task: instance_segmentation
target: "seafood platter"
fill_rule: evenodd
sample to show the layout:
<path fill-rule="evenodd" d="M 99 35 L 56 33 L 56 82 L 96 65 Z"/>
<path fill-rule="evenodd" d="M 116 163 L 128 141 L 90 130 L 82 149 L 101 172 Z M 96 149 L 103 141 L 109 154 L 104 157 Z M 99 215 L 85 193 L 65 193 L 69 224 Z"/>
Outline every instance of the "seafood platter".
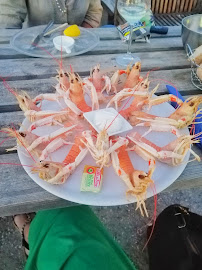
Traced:
<path fill-rule="evenodd" d="M 198 142 L 199 134 L 190 134 L 188 127 L 193 124 L 200 111 L 198 107 L 202 100 L 202 96 L 191 96 L 184 102 L 176 96 L 171 94 L 156 96 L 159 84 L 151 90 L 149 72 L 145 77 L 141 77 L 141 63 L 138 62 L 124 70 L 115 70 L 110 76 L 102 71 L 99 64 L 91 69 L 90 76 L 82 78 L 72 70 L 60 66 L 54 93 L 40 94 L 36 97 L 30 96 L 24 91 L 19 92 L 10 88 L 10 92 L 15 95 L 20 107 L 24 113 L 25 119 L 18 131 L 12 126 L 1 129 L 8 135 L 16 138 L 17 145 L 8 151 L 17 150 L 22 165 L 30 177 L 40 186 L 57 196 L 70 201 L 91 205 L 119 205 L 136 202 L 136 207 L 140 212 L 142 216 L 148 216 L 146 204 L 146 199 L 157 194 L 170 185 L 180 176 L 189 161 L 190 154 L 195 158 L 191 159 L 200 162 L 200 158 L 190 146 Z M 175 101 L 178 105 L 175 109 L 167 102 Z M 4 80 L 5 87 L 8 84 Z"/>

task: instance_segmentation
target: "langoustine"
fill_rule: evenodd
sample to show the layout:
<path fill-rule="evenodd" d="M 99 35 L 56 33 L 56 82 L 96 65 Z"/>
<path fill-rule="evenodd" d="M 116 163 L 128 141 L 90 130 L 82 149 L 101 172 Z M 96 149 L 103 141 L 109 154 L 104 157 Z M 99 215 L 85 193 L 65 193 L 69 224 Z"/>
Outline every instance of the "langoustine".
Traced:
<path fill-rule="evenodd" d="M 67 134 L 73 129 L 77 126 L 76 125 L 72 125 L 74 126 L 65 127 L 59 129 L 49 134 L 50 135 L 39 136 L 28 131 L 18 131 L 13 128 L 5 128 L 1 130 L 5 131 L 9 136 L 16 138 L 17 142 L 17 145 L 23 146 L 27 151 L 28 153 L 32 154 L 37 157 L 39 157 L 42 153 L 49 143 L 57 138 L 66 138 Z M 17 149 L 17 146 L 14 147 L 6 150 L 8 151 L 12 151 Z M 49 150 L 50 153 L 57 150 L 57 149 L 54 148 Z"/>
<path fill-rule="evenodd" d="M 127 151 L 126 148 L 126 144 L 111 153 L 112 160 L 112 164 L 117 175 L 124 181 L 128 188 L 127 194 L 130 194 L 135 196 L 137 200 L 137 208 L 135 208 L 140 210 L 142 216 L 146 215 L 147 217 L 148 215 L 145 203 L 147 190 L 150 185 L 153 184 L 153 180 L 151 179 L 153 172 L 155 168 L 155 163 L 153 162 L 149 164 L 150 166 L 148 173 L 142 172 L 144 171 L 137 170 L 134 168 Z M 112 141 L 111 144 L 112 146 Z"/>
<path fill-rule="evenodd" d="M 91 106 L 87 105 L 85 98 L 85 91 L 83 83 L 79 75 L 72 72 L 73 73 L 69 73 L 70 85 L 68 92 L 70 100 L 76 105 L 78 109 L 79 109 L 83 112 L 88 112 L 92 110 L 92 108 L 98 108 L 99 104 L 98 105 L 98 100 L 96 92 L 94 88 L 92 86 L 90 94 L 91 94 L 92 107 L 89 107 Z"/>
<path fill-rule="evenodd" d="M 197 137 L 201 135 L 202 134 L 188 135 L 181 135 L 177 138 L 171 142 L 161 147 L 156 145 L 147 139 L 143 137 L 137 132 L 132 132 L 131 134 L 126 137 L 134 144 L 134 145 L 129 149 L 134 151 L 144 159 L 144 160 L 148 161 L 153 158 L 154 159 L 172 166 L 177 166 L 183 163 L 187 153 L 190 152 L 192 153 L 197 161 L 200 162 L 200 157 L 191 149 L 191 145 L 195 143 L 198 143 Z"/>
<path fill-rule="evenodd" d="M 111 147 L 110 145 L 110 141 L 109 136 L 106 129 L 104 129 L 95 135 L 93 132 L 88 130 L 83 132 L 82 134 L 85 140 L 82 140 L 83 143 L 87 148 L 96 162 L 97 165 L 101 167 L 100 168 L 101 170 L 103 166 L 108 167 L 111 165 L 111 161 L 110 154 L 121 146 L 125 144 L 127 140 L 126 139 L 122 137 L 118 137 L 116 138 L 116 142 Z"/>
<path fill-rule="evenodd" d="M 172 127 L 176 127 L 177 129 L 181 129 L 188 126 L 193 123 L 194 120 L 201 111 L 202 110 L 198 110 L 198 107 L 201 102 L 202 104 L 202 96 L 195 96 L 188 98 L 185 102 L 181 103 L 182 105 L 175 110 L 170 116 L 166 117 L 159 117 L 154 115 L 148 114 L 144 112 L 140 112 L 140 116 L 138 112 L 132 112 L 129 118 L 130 123 L 133 125 L 143 126 L 150 127 L 150 130 L 158 131 L 160 130 L 161 132 L 161 126 L 162 124 L 165 128 L 165 132 L 166 130 L 166 125 L 168 129 L 167 131 L 169 131 L 171 126 Z M 146 122 L 144 123 L 138 124 L 141 122 Z"/>
<path fill-rule="evenodd" d="M 197 108 L 202 99 L 201 97 L 192 97 L 182 104 L 180 100 L 171 95 L 166 95 L 158 97 L 152 97 L 158 88 L 158 85 L 151 91 L 149 91 L 150 82 L 148 76 L 144 80 L 140 75 L 141 64 L 137 63 L 130 69 L 128 66 L 127 70 L 119 70 L 112 76 L 111 81 L 100 72 L 100 67 L 98 64 L 91 73 L 91 78 L 87 80 L 83 80 L 78 74 L 60 69 L 55 94 L 42 94 L 33 99 L 30 98 L 27 93 L 23 92 L 18 96 L 19 103 L 26 116 L 30 121 L 34 121 L 30 126 L 28 130 L 23 132 L 13 131 L 14 137 L 17 137 L 19 145 L 23 145 L 42 162 L 36 164 L 32 171 L 39 174 L 39 177 L 52 184 L 63 184 L 81 162 L 88 152 L 92 155 L 97 165 L 101 168 L 112 164 L 117 174 L 126 184 L 128 188 L 127 194 L 131 194 L 137 197 L 137 206 L 140 210 L 142 215 L 148 215 L 145 204 L 146 192 L 149 186 L 153 184 L 152 175 L 155 168 L 155 159 L 170 165 L 178 165 L 182 163 L 187 152 L 190 151 L 190 144 L 197 142 L 194 138 L 187 135 L 181 136 L 177 129 L 188 125 L 193 122 L 198 113 Z M 130 106 L 119 113 L 135 125 L 149 126 L 152 130 L 170 131 L 179 137 L 171 143 L 162 147 L 156 146 L 150 142 L 136 134 L 130 135 L 126 138 L 118 137 L 109 137 L 107 133 L 107 128 L 98 134 L 90 129 L 89 125 L 84 124 L 83 113 L 99 108 L 99 104 L 103 104 L 108 103 L 108 106 L 115 104 L 117 111 L 122 101 L 132 96 L 134 98 Z M 61 128 L 67 128 L 66 125 L 81 122 L 82 135 L 73 134 L 76 136 L 74 143 L 69 138 L 70 130 L 59 136 L 52 134 L 40 138 L 36 135 L 31 133 L 31 131 L 45 125 L 56 125 Z M 154 106 L 167 101 L 177 101 L 180 106 L 176 111 L 167 118 L 158 117 L 147 114 L 142 111 L 144 108 Z M 135 169 L 128 155 L 128 150 L 133 150 L 148 162 L 148 173 Z M 49 161 L 46 160 L 52 152 L 67 144 L 73 145 L 68 154 L 62 163 Z M 53 111 L 42 111 L 41 106 L 43 100 L 57 101 L 60 104 L 61 99 L 67 108 L 59 112 Z M 120 76 L 124 75 L 127 79 L 123 83 L 123 89 L 118 89 L 117 84 Z M 91 99 L 91 104 L 85 101 L 88 94 Z M 133 146 L 127 148 L 128 138 Z M 113 93 L 117 93 L 113 96 L 106 96 Z M 199 161 L 199 157 L 195 154 L 195 158 Z"/>
<path fill-rule="evenodd" d="M 115 93 L 119 92 L 118 89 L 119 88 L 118 85 L 120 78 L 121 75 L 125 74 L 126 76 L 125 82 L 123 84 L 123 89 L 128 88 L 134 88 L 142 79 L 141 75 L 140 77 L 141 64 L 140 62 L 136 62 L 130 69 L 130 66 L 128 66 L 126 70 L 117 70 L 113 75 L 111 78 L 111 87 L 113 92 Z"/>
<path fill-rule="evenodd" d="M 38 173 L 40 178 L 46 181 L 51 184 L 63 184 L 73 172 L 85 157 L 88 151 L 88 150 L 84 145 L 81 140 L 81 136 L 77 136 L 69 152 L 62 163 L 49 161 L 43 161 L 39 163 L 37 163 L 35 167 L 31 169 L 33 173 Z"/>

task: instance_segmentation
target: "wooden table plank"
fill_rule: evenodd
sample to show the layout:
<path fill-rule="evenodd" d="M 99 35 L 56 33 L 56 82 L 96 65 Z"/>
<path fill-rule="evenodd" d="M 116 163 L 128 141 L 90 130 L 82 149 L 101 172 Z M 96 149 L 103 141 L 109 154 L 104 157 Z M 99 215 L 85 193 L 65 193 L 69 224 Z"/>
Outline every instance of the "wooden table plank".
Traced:
<path fill-rule="evenodd" d="M 0 131 L 2 128 L 9 127 L 14 127 L 18 130 L 20 127 L 20 125 L 24 119 L 24 113 L 21 111 L 14 111 L 12 112 L 1 113 L 0 116 Z M 11 139 L 0 146 L 0 154 L 4 153 L 6 148 L 11 147 L 12 147 L 17 144 L 16 143 L 15 139 L 11 138 Z M 7 138 L 7 135 L 3 133 L 0 133 L 0 142 L 6 138 Z M 162 93 L 161 91 L 165 90 L 164 91 L 165 95 L 166 94 L 168 93 L 164 86 L 162 90 L 157 92 L 157 95 Z M 190 95 L 184 95 L 182 96 L 186 99 L 191 96 L 190 93 L 190 91 L 186 91 L 188 92 L 186 93 Z M 13 105 L 9 105 L 7 106 L 11 106 Z M 182 93 L 182 91 L 179 92 Z M 202 108 L 202 106 L 199 107 Z M 201 92 L 200 94 L 202 94 Z"/>
<path fill-rule="evenodd" d="M 165 70 L 157 70 L 150 73 L 150 80 L 155 80 L 160 79 L 165 80 L 175 85 L 182 95 L 186 95 L 191 94 L 193 95 L 198 94 L 202 94 L 202 92 L 198 89 L 191 83 L 190 74 L 190 68 L 185 69 L 181 69 Z M 8 83 L 10 87 L 19 91 L 23 90 L 28 92 L 28 93 L 32 98 L 41 93 L 54 93 L 55 91 L 54 85 L 56 85 L 56 80 L 53 78 L 49 78 L 45 79 L 35 79 L 27 80 L 9 81 Z M 0 82 L 0 101 L 1 99 L 0 108 L 0 112 L 10 112 L 20 110 L 17 106 L 17 102 L 15 97 L 7 90 L 2 82 Z M 158 93 L 164 94 L 168 92 L 165 87 L 166 82 L 158 80 L 160 81 L 155 81 L 151 83 L 150 90 L 158 83 L 160 83 L 160 85 Z M 141 72 L 141 76 L 145 76 L 147 72 Z M 0 118 L 4 119 L 4 116 Z"/>
<path fill-rule="evenodd" d="M 0 60 L 0 76 L 4 77 L 8 76 L 8 80 L 31 79 L 37 78 L 39 80 L 56 75 L 56 71 L 58 68 L 58 64 L 52 59 L 43 59 L 39 58 L 33 59 L 18 59 Z M 147 71 L 156 68 L 168 70 L 175 69 L 189 68 L 190 64 L 184 51 L 185 50 L 179 50 L 181 51 L 149 52 L 140 53 L 134 54 L 141 58 L 142 62 L 142 71 Z M 74 57 L 67 59 L 63 59 L 63 66 L 69 70 L 69 65 L 72 65 L 73 69 L 81 75 L 87 75 L 92 67 L 98 63 L 100 63 L 102 69 L 107 69 L 118 66 L 115 59 L 118 54 L 105 54 L 103 55 L 83 55 L 79 57 Z"/>
<path fill-rule="evenodd" d="M 24 170 L 22 166 L 6 165 L 0 165 L 0 173 L 1 177 L 0 186 L 0 216 L 11 215 L 15 213 L 19 213 L 37 211 L 40 209 L 59 207 L 68 206 L 73 204 L 72 202 L 66 201 L 59 198 L 47 192 L 40 187 L 33 181 L 29 177 Z M 11 154 L 7 155 L 0 155 L 0 163 L 19 163 L 19 158 L 18 160 L 17 154 Z"/>
<path fill-rule="evenodd" d="M 166 38 L 166 39 L 161 37 L 161 38 L 151 40 L 151 43 L 146 43 L 146 42 L 142 40 L 137 40 L 139 41 L 133 43 L 131 48 L 131 52 L 143 52 L 148 51 L 146 52 L 161 51 L 167 51 L 172 50 L 174 51 L 183 49 L 181 37 L 174 37 Z M 87 55 L 108 54 L 121 53 L 125 53 L 127 50 L 127 43 L 125 43 L 118 39 L 119 40 L 114 40 L 113 44 L 110 40 L 104 40 L 99 43 L 95 48 L 88 52 L 83 55 Z M 5 44 L 1 44 L 0 47 L 0 59 L 5 59 L 24 58 L 29 60 L 30 58 L 30 61 L 34 59 L 19 53 L 10 47 L 10 45 Z M 46 52 L 43 53 L 46 54 Z"/>
<path fill-rule="evenodd" d="M 17 131 L 20 127 L 20 125 L 24 119 L 24 116 L 22 111 L 18 111 L 20 112 L 1 113 L 0 116 L 0 129 L 6 127 L 15 127 Z M 16 144 L 16 139 L 12 138 L 7 139 L 9 140 L 3 141 L 8 137 L 7 134 L 0 132 L 0 156 L 7 153 L 6 150 L 7 149 L 13 148 Z M 192 95 L 184 95 L 183 97 L 186 99 Z M 4 143 L 1 144 L 1 141 L 2 142 Z M 12 153 L 14 152 L 10 152 L 8 153 Z M 202 106 L 199 107 L 202 108 Z M 14 154 L 16 152 L 15 150 Z"/>
<path fill-rule="evenodd" d="M 112 40 L 121 38 L 119 36 L 118 30 L 115 28 L 95 28 L 97 29 L 93 29 L 89 30 L 92 31 L 96 33 L 102 41 L 103 40 Z M 4 44 L 10 42 L 11 37 L 20 31 L 19 29 L 0 29 L 0 43 Z M 177 26 L 172 26 L 174 27 L 169 27 L 168 33 L 163 37 L 177 37 L 181 36 L 181 27 Z M 159 38 L 159 35 L 157 34 L 152 34 L 152 38 Z"/>
<path fill-rule="evenodd" d="M 21 166 L 7 165 L 0 165 L 0 173 L 1 177 L 0 186 L 0 216 L 10 215 L 18 213 L 21 213 L 33 211 L 37 211 L 40 209 L 54 208 L 72 205 L 71 202 L 60 199 L 49 193 L 44 190 L 40 187 L 29 177 Z M 193 163 L 188 163 L 186 168 L 180 177 L 167 189 L 162 192 L 166 192 L 171 190 L 188 188 L 195 187 L 202 187 L 202 175 L 201 164 L 197 162 L 191 162 Z M 0 162 L 8 163 L 20 163 L 16 153 L 15 154 L 0 155 Z M 20 174 L 20 178 L 15 176 L 19 176 Z"/>
<path fill-rule="evenodd" d="M 192 85 L 190 79 L 190 64 L 183 49 L 180 35 L 181 27 L 169 27 L 169 31 L 168 35 L 164 36 L 153 35 L 150 44 L 146 43 L 137 43 L 132 46 L 132 51 L 135 51 L 142 60 L 142 75 L 144 76 L 146 72 L 154 68 L 160 69 L 150 73 L 150 79 L 154 80 L 158 78 L 169 81 L 175 84 L 180 91 L 182 95 L 186 96 L 191 94 L 198 94 L 202 93 Z M 32 96 L 42 93 L 53 92 L 55 89 L 51 86 L 56 84 L 56 80 L 50 77 L 56 76 L 57 63 L 51 59 L 28 58 L 28 57 L 20 54 L 9 48 L 8 41 L 18 30 L 0 30 L 0 62 L 0 75 L 5 77 L 9 76 L 8 81 L 12 88 L 22 89 L 27 91 Z M 56 197 L 45 191 L 32 181 L 21 166 L 4 165 L 0 165 L 0 173 L 1 177 L 0 186 L 0 216 L 33 211 L 50 208 L 72 205 L 72 203 Z M 110 68 L 118 68 L 115 60 L 116 56 L 126 50 L 126 45 L 120 41 L 118 33 L 116 29 L 93 29 L 101 38 L 100 44 L 91 52 L 85 55 L 64 59 L 63 63 L 68 68 L 71 63 L 75 71 L 82 75 L 88 75 L 91 67 L 98 63 L 101 63 L 101 68 L 107 70 Z M 18 108 L 15 98 L 5 90 L 2 82 L 0 82 L 0 128 L 13 124 L 17 129 L 20 123 L 24 118 L 23 114 Z M 188 164 L 182 175 L 165 191 L 185 188 L 198 187 L 202 185 L 201 181 L 202 175 L 201 164 L 195 162 Z M 15 139 L 10 139 L 0 146 L 0 162 L 11 163 L 20 163 L 16 153 L 5 154 L 5 148 L 15 145 Z M 159 93 L 167 93 L 164 82 L 159 89 Z M 0 133 L 0 142 L 6 138 L 5 134 Z M 158 81 L 153 81 L 151 87 L 155 85 Z"/>

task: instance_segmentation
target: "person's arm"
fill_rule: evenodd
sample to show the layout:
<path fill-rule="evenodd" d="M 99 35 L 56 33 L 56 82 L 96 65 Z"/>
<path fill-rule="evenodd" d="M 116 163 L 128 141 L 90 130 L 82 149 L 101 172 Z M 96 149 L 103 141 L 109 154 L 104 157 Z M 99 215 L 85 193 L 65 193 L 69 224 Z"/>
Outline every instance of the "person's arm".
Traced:
<path fill-rule="evenodd" d="M 85 17 L 84 21 L 82 25 L 84 27 L 98 27 L 100 24 L 102 16 L 102 11 L 103 9 L 101 5 L 101 1 L 99 0 L 91 0 L 90 3 L 89 8 Z"/>
<path fill-rule="evenodd" d="M 0 0 L 0 28 L 22 28 L 22 24 L 24 21 L 27 14 L 26 0 Z"/>

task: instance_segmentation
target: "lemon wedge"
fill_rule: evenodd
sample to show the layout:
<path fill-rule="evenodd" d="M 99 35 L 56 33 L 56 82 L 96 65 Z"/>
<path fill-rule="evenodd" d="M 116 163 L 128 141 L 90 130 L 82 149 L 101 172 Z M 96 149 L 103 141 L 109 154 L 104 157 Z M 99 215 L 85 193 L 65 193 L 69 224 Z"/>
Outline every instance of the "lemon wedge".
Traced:
<path fill-rule="evenodd" d="M 76 25 L 72 25 L 70 26 L 63 31 L 65 32 L 63 32 L 65 36 L 74 37 L 76 37 L 80 35 L 80 30 L 78 26 Z"/>

